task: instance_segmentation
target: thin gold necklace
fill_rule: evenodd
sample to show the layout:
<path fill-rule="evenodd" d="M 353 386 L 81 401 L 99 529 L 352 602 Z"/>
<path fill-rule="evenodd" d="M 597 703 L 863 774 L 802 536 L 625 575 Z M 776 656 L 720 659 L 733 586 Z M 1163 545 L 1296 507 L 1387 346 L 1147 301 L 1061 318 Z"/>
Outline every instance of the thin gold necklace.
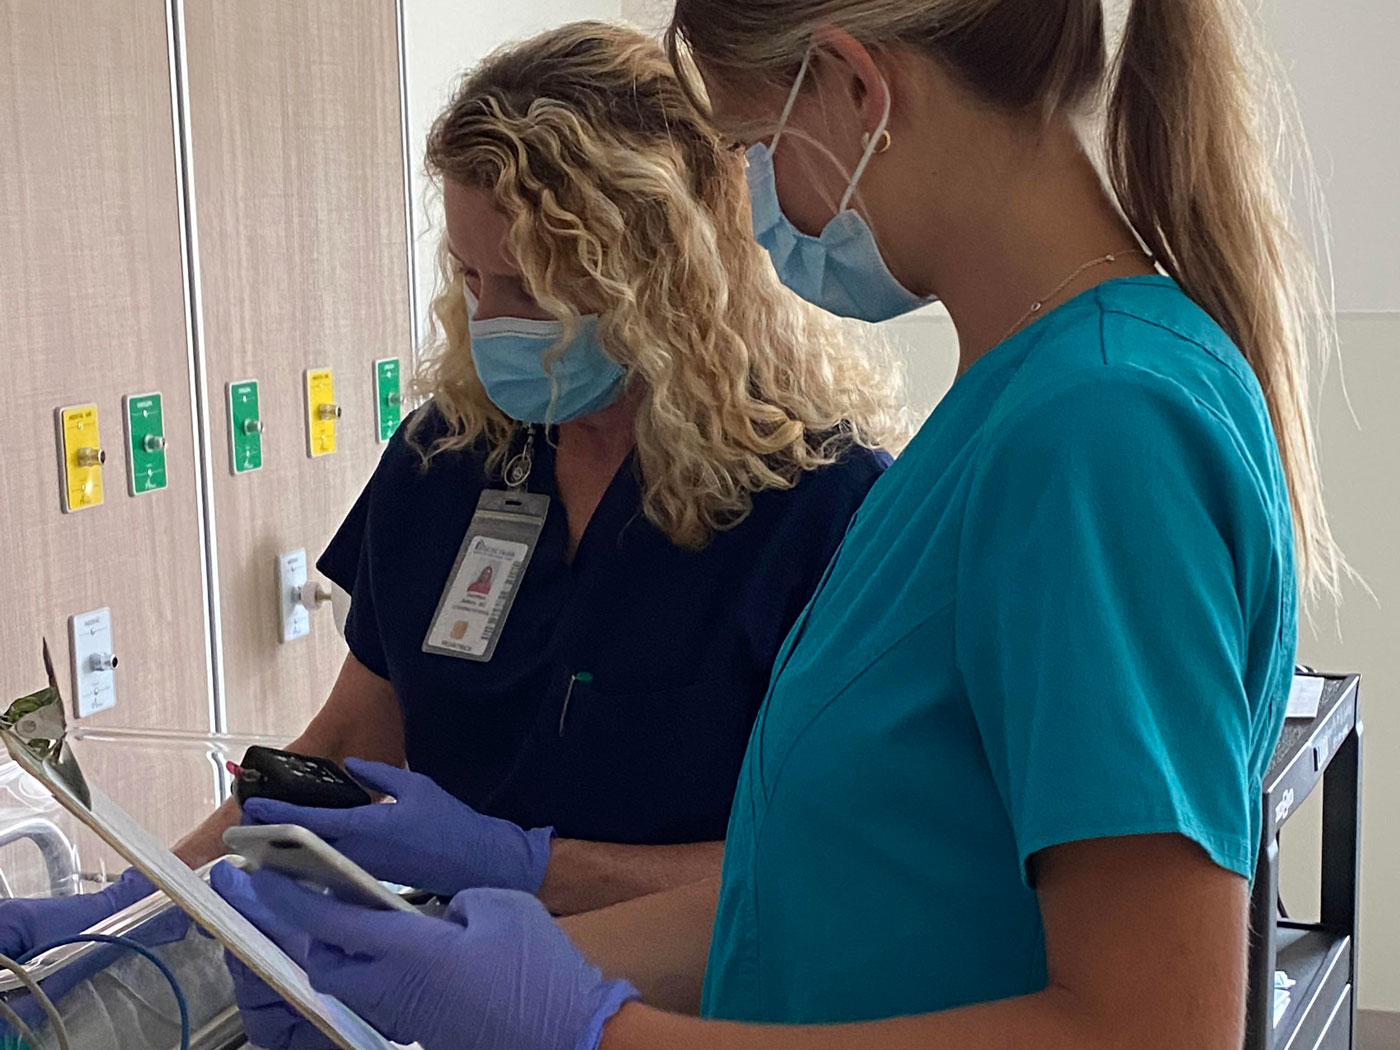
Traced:
<path fill-rule="evenodd" d="M 1007 332 L 999 342 L 1004 342 L 1019 331 L 1026 323 L 1039 314 L 1047 303 L 1052 301 L 1077 278 L 1091 268 L 1116 262 L 1120 257 L 1137 254 L 1144 255 L 1151 259 L 1150 255 L 1140 248 L 1133 248 L 1101 256 L 1083 264 L 1077 268 L 1048 294 L 1032 304 L 1030 308 Z"/>

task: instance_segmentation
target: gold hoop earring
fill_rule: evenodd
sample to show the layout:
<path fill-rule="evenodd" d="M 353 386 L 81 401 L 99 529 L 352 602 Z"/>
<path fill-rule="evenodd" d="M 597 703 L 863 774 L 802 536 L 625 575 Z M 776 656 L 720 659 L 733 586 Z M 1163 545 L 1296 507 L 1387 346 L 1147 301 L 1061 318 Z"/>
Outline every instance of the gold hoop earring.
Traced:
<path fill-rule="evenodd" d="M 892 136 L 889 130 L 885 129 L 881 134 L 878 145 L 873 151 L 875 155 L 883 154 L 891 148 L 892 142 Z M 870 132 L 863 133 L 862 142 L 863 147 L 868 147 L 870 143 Z"/>

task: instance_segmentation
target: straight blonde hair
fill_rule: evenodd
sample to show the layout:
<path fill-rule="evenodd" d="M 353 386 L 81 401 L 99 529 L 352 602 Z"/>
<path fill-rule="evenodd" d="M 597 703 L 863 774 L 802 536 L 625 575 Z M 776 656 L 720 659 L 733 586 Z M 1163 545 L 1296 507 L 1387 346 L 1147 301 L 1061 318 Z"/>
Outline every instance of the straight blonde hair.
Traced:
<path fill-rule="evenodd" d="M 758 491 L 791 488 L 805 472 L 831 464 L 855 445 L 900 449 L 910 429 L 898 371 L 881 345 L 803 302 L 779 283 L 769 258 L 752 236 L 743 157 L 721 139 L 687 95 L 658 41 L 630 28 L 596 22 L 570 24 L 496 52 L 462 80 L 428 135 L 426 162 L 433 177 L 485 190 L 509 221 L 508 246 L 534 299 L 568 327 L 583 314 L 600 314 L 599 335 L 608 354 L 627 369 L 629 389 L 641 390 L 635 433 L 644 514 L 677 545 L 698 547 L 745 518 Z M 419 385 L 448 424 L 447 434 L 421 449 L 426 457 L 485 445 L 489 469 L 501 467 L 518 427 L 489 401 L 472 362 L 462 281 L 444 242 L 439 249 L 440 286 L 432 308 L 436 325 Z"/>
<path fill-rule="evenodd" d="M 678 0 L 666 44 L 678 69 L 691 60 L 736 84 L 757 76 L 790 82 L 819 26 L 837 25 L 871 47 L 906 47 L 930 56 L 992 106 L 1047 120 L 1096 99 L 1106 99 L 1102 148 L 1107 179 L 1123 212 L 1158 263 L 1232 338 L 1255 372 L 1268 404 L 1290 493 L 1300 580 L 1308 597 L 1335 596 L 1345 566 L 1326 515 L 1314 436 L 1309 382 L 1315 359 L 1325 361 L 1335 342 L 1331 299 L 1297 233 L 1275 159 L 1289 142 L 1307 159 L 1290 97 L 1240 0 L 1131 0 L 1121 44 L 1110 69 L 1102 0 Z"/>

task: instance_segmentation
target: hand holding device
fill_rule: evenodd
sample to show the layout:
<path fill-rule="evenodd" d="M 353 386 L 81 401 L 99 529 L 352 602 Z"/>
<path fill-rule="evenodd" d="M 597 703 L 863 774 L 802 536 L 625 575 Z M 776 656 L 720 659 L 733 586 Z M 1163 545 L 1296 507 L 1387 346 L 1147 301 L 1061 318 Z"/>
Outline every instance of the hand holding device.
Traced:
<path fill-rule="evenodd" d="M 299 805 L 329 808 L 346 808 L 369 804 L 373 801 L 369 794 L 343 770 L 329 759 L 252 745 L 246 752 L 241 765 L 227 764 L 235 779 L 235 795 L 241 807 L 251 798 L 268 798 Z"/>
<path fill-rule="evenodd" d="M 282 997 L 232 954 L 225 951 L 225 961 L 234 983 L 235 999 L 239 1009 L 244 1032 L 250 1044 L 264 1050 L 336 1050 L 335 1045 L 310 1022 L 285 1002 Z"/>
<path fill-rule="evenodd" d="M 273 870 L 330 892 L 340 899 L 368 907 L 416 913 L 413 907 L 306 829 L 295 825 L 256 825 L 228 828 L 223 837 L 225 844 L 245 860 L 246 870 Z M 237 958 L 226 952 L 226 963 L 234 982 L 235 996 L 249 1042 L 266 1050 L 332 1050 L 334 1044 Z"/>
<path fill-rule="evenodd" d="M 294 824 L 231 827 L 224 832 L 223 840 L 230 849 L 245 859 L 248 870 L 271 869 L 333 894 L 342 900 L 372 908 L 415 912 L 413 906 L 311 832 Z"/>
<path fill-rule="evenodd" d="M 438 786 L 428 777 L 386 764 L 349 759 L 346 766 L 361 783 L 396 798 L 396 802 L 345 809 L 320 809 L 264 799 L 250 799 L 244 808 L 245 819 L 252 822 L 297 824 L 309 830 L 378 878 L 448 896 L 466 888 L 495 887 L 535 893 L 542 884 L 550 856 L 553 828 L 523 829 L 508 821 L 482 815 Z"/>
<path fill-rule="evenodd" d="M 402 1043 L 418 1042 L 427 1050 L 597 1050 L 605 1023 L 639 993 L 624 981 L 609 981 L 579 953 L 537 899 L 522 893 L 488 888 L 459 892 L 444 919 L 360 908 L 305 889 L 278 873 L 263 870 L 249 875 L 223 863 L 210 874 L 213 886 L 306 970 L 314 987 L 343 1001 L 388 1038 Z"/>

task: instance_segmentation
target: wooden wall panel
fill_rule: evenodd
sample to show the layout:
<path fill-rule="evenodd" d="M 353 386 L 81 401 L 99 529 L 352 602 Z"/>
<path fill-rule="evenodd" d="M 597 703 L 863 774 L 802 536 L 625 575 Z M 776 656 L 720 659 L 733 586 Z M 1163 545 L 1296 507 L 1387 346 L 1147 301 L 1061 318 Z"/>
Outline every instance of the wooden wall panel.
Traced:
<path fill-rule="evenodd" d="M 314 614 L 312 636 L 283 646 L 278 643 L 273 567 L 276 552 L 304 547 L 315 560 L 370 474 L 379 454 L 374 432 L 371 361 L 391 355 L 407 361 L 410 340 L 396 16 L 394 0 L 189 0 L 185 3 L 192 147 L 206 352 L 217 460 L 215 499 L 228 721 L 231 731 L 293 734 L 320 705 L 344 654 L 327 605 Z M 235 478 L 226 464 L 226 382 L 258 378 L 266 431 L 263 470 Z M 333 366 L 342 409 L 338 453 L 313 460 L 306 453 L 302 371 L 317 366 Z"/>
<path fill-rule="evenodd" d="M 8 697 L 42 684 L 38 638 L 45 633 L 66 667 L 66 616 L 110 604 L 119 657 L 117 709 L 95 717 L 99 724 L 207 728 L 208 708 L 198 506 L 196 496 L 187 344 L 164 8 L 162 0 L 122 0 L 96 5 L 70 0 L 11 0 L 0 7 L 0 319 L 4 367 L 4 448 L 0 458 L 0 580 L 0 693 Z M 61 514 L 53 410 L 62 404 L 98 402 L 107 463 L 105 505 L 70 515 Z M 164 392 L 170 483 L 167 490 L 132 498 L 126 492 L 121 396 L 154 390 Z"/>
<path fill-rule="evenodd" d="M 210 708 L 199 513 L 191 419 L 191 392 L 164 0 L 9 0 L 0 6 L 0 350 L 4 377 L 0 423 L 0 702 L 43 685 L 39 638 L 48 636 L 65 692 L 69 692 L 68 616 L 110 605 L 118 657 L 117 708 L 86 720 L 95 725 L 208 730 Z M 107 462 L 104 505 L 69 515 L 61 513 L 53 411 L 60 405 L 97 402 Z M 127 495 L 121 397 L 156 390 L 164 393 L 169 488 L 135 498 Z M 199 814 L 156 776 L 125 782 L 119 791 L 135 811 L 150 813 L 153 826 L 182 827 Z M 88 776 L 105 785 L 118 771 L 101 763 Z"/>

